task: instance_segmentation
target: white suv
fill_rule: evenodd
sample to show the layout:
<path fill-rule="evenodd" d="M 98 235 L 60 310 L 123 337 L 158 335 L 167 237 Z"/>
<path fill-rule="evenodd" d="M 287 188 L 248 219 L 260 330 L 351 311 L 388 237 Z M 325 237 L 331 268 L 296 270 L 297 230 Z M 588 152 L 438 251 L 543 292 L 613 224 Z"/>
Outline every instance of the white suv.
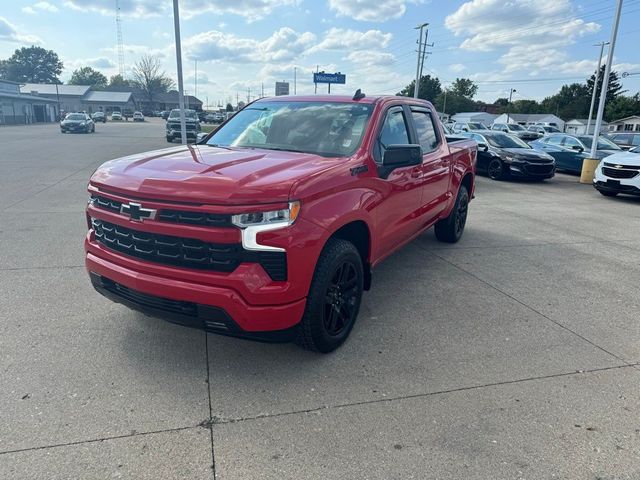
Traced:
<path fill-rule="evenodd" d="M 640 195 L 640 146 L 629 151 L 614 154 L 608 156 L 600 162 L 596 170 L 593 182 L 595 187 L 602 195 L 613 197 L 620 193 L 635 195 Z"/>

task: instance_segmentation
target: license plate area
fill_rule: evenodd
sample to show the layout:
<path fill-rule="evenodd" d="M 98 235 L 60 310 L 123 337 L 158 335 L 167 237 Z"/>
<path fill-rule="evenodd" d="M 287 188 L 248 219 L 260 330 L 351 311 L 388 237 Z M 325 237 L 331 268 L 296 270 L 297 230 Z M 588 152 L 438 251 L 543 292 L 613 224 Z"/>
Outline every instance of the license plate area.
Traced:
<path fill-rule="evenodd" d="M 606 184 L 609 187 L 615 188 L 619 188 L 621 184 L 620 181 L 621 180 L 615 180 L 607 179 Z"/>

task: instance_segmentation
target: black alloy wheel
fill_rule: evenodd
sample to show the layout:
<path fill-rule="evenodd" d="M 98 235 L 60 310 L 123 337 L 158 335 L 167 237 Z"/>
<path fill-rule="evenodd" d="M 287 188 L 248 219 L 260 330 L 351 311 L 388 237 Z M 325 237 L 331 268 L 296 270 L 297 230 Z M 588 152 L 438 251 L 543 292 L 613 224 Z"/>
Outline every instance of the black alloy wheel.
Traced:
<path fill-rule="evenodd" d="M 455 204 L 449 216 L 439 221 L 435 225 L 435 234 L 437 239 L 442 242 L 451 243 L 456 243 L 462 237 L 466 223 L 468 214 L 469 200 L 469 192 L 465 186 L 461 185 L 459 189 Z"/>
<path fill-rule="evenodd" d="M 355 319 L 358 291 L 358 277 L 357 268 L 351 260 L 346 260 L 336 268 L 331 282 L 326 291 L 325 302 L 323 314 L 323 323 L 325 331 L 330 336 L 335 337 L 341 335 L 343 331 L 350 326 Z"/>
<path fill-rule="evenodd" d="M 498 180 L 502 179 L 504 174 L 503 169 L 504 169 L 502 161 L 498 158 L 492 158 L 489 163 L 487 169 L 488 177 L 494 180 Z"/>
<path fill-rule="evenodd" d="M 342 239 L 330 238 L 318 259 L 307 298 L 305 310 L 299 325 L 296 343 L 303 348 L 318 352 L 327 353 L 336 349 L 346 340 L 354 326 L 359 311 L 364 285 L 364 273 L 363 262 L 360 253 L 353 243 Z"/>

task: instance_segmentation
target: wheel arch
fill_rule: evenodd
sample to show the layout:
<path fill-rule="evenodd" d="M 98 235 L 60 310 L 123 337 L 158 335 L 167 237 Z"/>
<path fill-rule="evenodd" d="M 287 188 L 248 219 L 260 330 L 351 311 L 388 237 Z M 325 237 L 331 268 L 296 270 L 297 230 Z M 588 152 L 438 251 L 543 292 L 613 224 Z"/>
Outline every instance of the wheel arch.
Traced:
<path fill-rule="evenodd" d="M 372 280 L 371 265 L 371 231 L 368 224 L 363 220 L 352 220 L 334 229 L 330 236 L 328 237 L 327 242 L 333 238 L 337 238 L 348 241 L 354 245 L 360 254 L 362 260 L 364 273 L 364 290 L 370 290 Z"/>

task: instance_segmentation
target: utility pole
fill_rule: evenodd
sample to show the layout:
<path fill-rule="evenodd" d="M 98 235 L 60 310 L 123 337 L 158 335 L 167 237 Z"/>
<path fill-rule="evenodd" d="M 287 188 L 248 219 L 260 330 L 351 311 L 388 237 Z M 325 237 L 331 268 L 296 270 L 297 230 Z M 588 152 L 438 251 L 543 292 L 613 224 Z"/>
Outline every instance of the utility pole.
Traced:
<path fill-rule="evenodd" d="M 179 4 L 178 0 L 173 0 L 174 26 L 177 66 L 178 88 L 178 96 L 180 112 L 181 136 L 181 142 L 183 145 L 187 145 L 185 114 L 184 108 L 183 85 L 181 50 L 180 23 L 179 20 Z"/>
<path fill-rule="evenodd" d="M 297 93 L 297 67 L 294 67 L 294 95 L 298 94 Z"/>
<path fill-rule="evenodd" d="M 443 111 L 443 115 L 446 116 L 446 103 L 448 90 L 446 87 L 444 90 L 444 98 Z"/>
<path fill-rule="evenodd" d="M 595 127 L 592 140 L 592 144 L 589 158 L 583 161 L 580 183 L 591 183 L 597 166 L 599 162 L 596 158 L 597 146 L 603 117 L 607 94 L 616 41 L 620 19 L 623 0 L 618 0 L 614 20 L 608 52 L 608 56 L 604 74 L 596 119 Z"/>
<path fill-rule="evenodd" d="M 421 69 L 422 55 L 423 57 L 422 48 L 423 29 L 430 24 L 424 23 L 414 28 L 419 29 L 418 50 L 417 65 L 416 72 L 416 76 L 414 90 L 414 98 L 418 98 L 418 94 L 420 82 Z"/>
<path fill-rule="evenodd" d="M 511 88 L 510 91 L 509 98 L 507 106 L 507 122 L 505 123 L 509 124 L 510 120 L 510 109 L 512 98 L 512 94 L 516 92 L 516 89 Z"/>
<path fill-rule="evenodd" d="M 261 98 L 264 98 L 264 84 L 262 81 L 261 86 Z"/>
<path fill-rule="evenodd" d="M 251 103 L 250 102 L 250 87 L 248 87 L 247 90 L 247 104 Z"/>
<path fill-rule="evenodd" d="M 197 58 L 195 61 L 195 67 L 194 84 L 194 96 L 197 97 Z"/>
<path fill-rule="evenodd" d="M 593 45 L 596 46 L 600 46 L 600 52 L 597 69 L 596 68 L 595 78 L 592 95 L 589 114 L 586 128 L 585 135 L 589 135 L 589 131 L 593 112 L 598 84 L 603 54 L 604 46 L 609 44 L 609 42 L 601 42 L 598 44 Z"/>

